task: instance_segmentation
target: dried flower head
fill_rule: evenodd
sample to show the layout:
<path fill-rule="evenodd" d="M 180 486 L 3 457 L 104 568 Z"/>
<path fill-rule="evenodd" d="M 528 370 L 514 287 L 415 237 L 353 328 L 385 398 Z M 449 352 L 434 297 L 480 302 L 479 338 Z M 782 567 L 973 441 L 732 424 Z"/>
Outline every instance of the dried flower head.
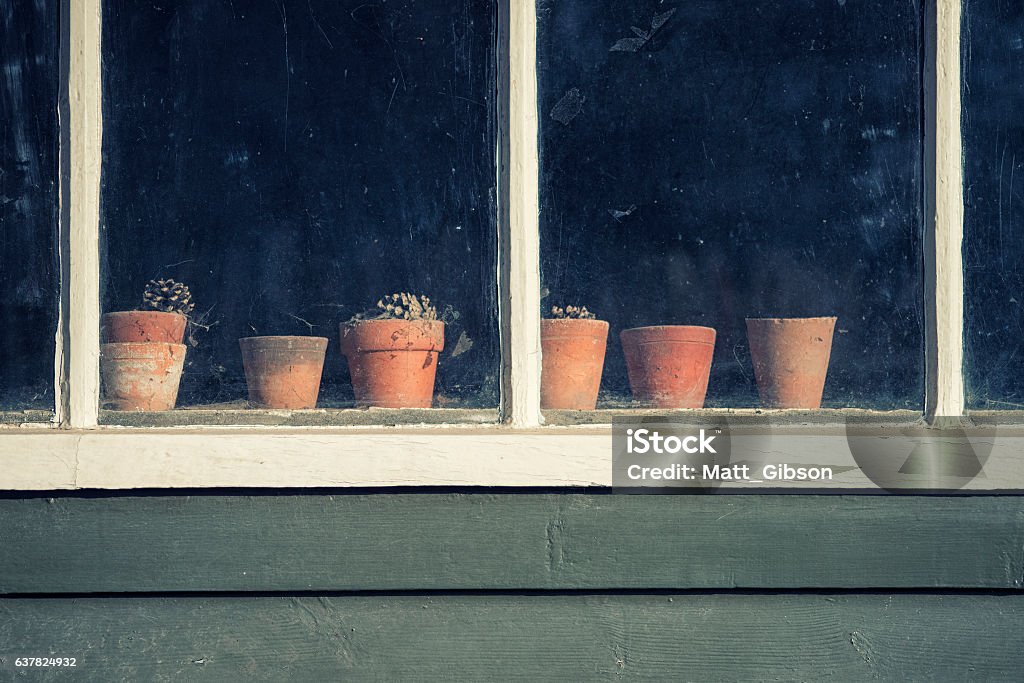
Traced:
<path fill-rule="evenodd" d="M 588 310 L 585 306 L 579 307 L 570 305 L 563 308 L 558 306 L 552 306 L 550 312 L 551 318 L 562 319 L 596 319 L 596 315 Z"/>
<path fill-rule="evenodd" d="M 429 320 L 437 320 L 437 310 L 431 303 L 430 299 L 424 295 L 417 295 L 404 292 L 387 295 L 377 302 L 376 317 L 380 319 Z"/>
<path fill-rule="evenodd" d="M 142 310 L 154 310 L 163 312 L 178 313 L 187 317 L 194 310 L 195 306 L 191 299 L 191 294 L 188 287 L 171 279 L 151 280 L 146 286 L 143 295 Z"/>

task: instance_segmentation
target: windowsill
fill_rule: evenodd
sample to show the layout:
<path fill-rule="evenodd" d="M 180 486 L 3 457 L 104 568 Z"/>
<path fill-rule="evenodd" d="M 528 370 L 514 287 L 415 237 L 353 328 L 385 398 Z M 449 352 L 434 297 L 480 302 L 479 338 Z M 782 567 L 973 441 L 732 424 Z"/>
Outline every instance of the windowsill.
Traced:
<path fill-rule="evenodd" d="M 495 425 L 500 421 L 497 409 L 432 408 L 428 409 L 328 409 L 294 410 L 219 408 L 186 408 L 163 412 L 133 412 L 100 410 L 99 425 L 144 428 L 219 426 L 291 427 L 335 427 L 368 426 L 393 427 L 420 425 Z"/>
<path fill-rule="evenodd" d="M 774 425 L 831 425 L 851 423 L 910 424 L 921 420 L 923 415 L 920 411 L 908 410 L 885 411 L 861 409 L 777 410 L 757 408 L 708 408 L 700 410 L 640 408 L 599 408 L 595 410 L 543 410 L 546 425 L 559 426 L 590 425 L 608 425 L 616 418 L 635 418 L 651 416 L 661 416 L 676 417 L 682 420 L 737 417 L 742 418 L 754 418 L 763 417 Z"/>
<path fill-rule="evenodd" d="M 290 427 L 297 428 L 446 426 L 456 428 L 473 428 L 481 426 L 498 426 L 500 413 L 495 409 L 444 408 L 416 409 L 389 409 L 381 408 L 347 409 L 281 410 L 228 407 L 183 408 L 162 412 L 135 412 L 100 410 L 99 426 L 139 428 L 238 427 Z M 614 419 L 664 416 L 687 420 L 722 418 L 763 418 L 778 426 L 800 425 L 885 424 L 912 424 L 922 420 L 922 413 L 914 410 L 885 411 L 861 409 L 774 410 L 756 408 L 709 408 L 700 410 L 637 408 L 599 408 L 595 410 L 543 410 L 546 426 L 603 426 L 612 424 Z"/>
<path fill-rule="evenodd" d="M 6 430 L 0 437 L 0 490 L 37 491 L 93 489 L 312 488 L 389 487 L 606 487 L 612 484 L 611 428 L 606 425 L 549 426 L 525 431 L 499 425 L 425 425 L 394 428 L 365 426 L 309 428 L 289 428 L 284 426 L 140 428 L 106 427 L 89 430 L 60 430 L 42 427 Z M 823 424 L 799 418 L 784 424 L 772 416 L 774 433 L 787 435 L 786 449 L 765 450 L 767 455 L 788 464 L 835 468 L 836 476 L 831 482 L 725 483 L 720 490 L 755 492 L 776 489 L 816 491 L 822 490 L 879 492 L 860 470 L 848 448 L 836 448 L 836 437 L 845 434 L 846 425 L 856 421 L 858 432 L 887 437 L 918 420 L 873 420 L 849 411 L 835 411 L 845 419 Z M 982 474 L 965 485 L 964 491 L 1024 491 L 1024 425 L 979 429 L 975 435 L 993 445 Z M 721 412 L 702 411 L 702 416 Z"/>
<path fill-rule="evenodd" d="M 54 419 L 54 414 L 53 410 L 31 409 L 15 411 L 0 411 L 0 426 L 9 427 L 32 426 L 42 426 L 51 425 Z"/>

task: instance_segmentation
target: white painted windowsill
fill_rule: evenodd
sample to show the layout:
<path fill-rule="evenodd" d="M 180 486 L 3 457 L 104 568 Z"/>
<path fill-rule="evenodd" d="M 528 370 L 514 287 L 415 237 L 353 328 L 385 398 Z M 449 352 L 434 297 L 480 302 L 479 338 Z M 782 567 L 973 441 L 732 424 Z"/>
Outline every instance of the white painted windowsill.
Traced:
<path fill-rule="evenodd" d="M 277 489 L 330 487 L 606 487 L 612 484 L 611 428 L 607 426 L 555 427 L 521 430 L 495 426 L 432 428 L 344 428 L 306 429 L 219 428 L 148 430 L 105 428 L 93 430 L 11 429 L 0 432 L 0 491 L 32 491 L 91 489 L 161 489 L 247 487 Z M 827 432 L 815 427 L 786 440 L 786 450 L 768 451 L 769 460 L 797 465 L 833 467 L 838 471 L 832 483 L 800 482 L 751 484 L 737 483 L 725 488 L 753 492 L 765 489 L 875 489 L 837 437 L 842 431 Z M 983 473 L 965 486 L 963 490 L 986 491 L 1024 490 L 1024 427 L 997 427 Z"/>

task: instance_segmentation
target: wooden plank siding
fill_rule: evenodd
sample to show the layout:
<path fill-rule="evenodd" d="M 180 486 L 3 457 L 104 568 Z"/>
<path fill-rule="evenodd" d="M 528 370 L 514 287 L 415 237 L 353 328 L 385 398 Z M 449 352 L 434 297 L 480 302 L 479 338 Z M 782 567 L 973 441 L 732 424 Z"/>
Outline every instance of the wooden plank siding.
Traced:
<path fill-rule="evenodd" d="M 961 589 L 1020 590 L 1024 585 L 1024 498 L 1009 496 L 914 497 L 892 496 L 746 495 L 632 496 L 591 493 L 316 493 L 309 494 L 22 496 L 0 499 L 0 594 L 262 591 L 337 591 L 693 589 Z"/>
<path fill-rule="evenodd" d="M 270 597 L 205 597 L 81 599 L 0 599 L 0 677 L 11 677 L 14 657 L 36 655 L 78 657 L 74 672 L 49 670 L 47 679 L 245 681 L 414 680 L 548 680 L 577 681 L 627 679 L 695 681 L 765 680 L 808 681 L 1018 680 L 1024 661 L 1019 635 L 1024 628 L 1020 599 L 997 596 L 863 595 L 679 595 Z"/>

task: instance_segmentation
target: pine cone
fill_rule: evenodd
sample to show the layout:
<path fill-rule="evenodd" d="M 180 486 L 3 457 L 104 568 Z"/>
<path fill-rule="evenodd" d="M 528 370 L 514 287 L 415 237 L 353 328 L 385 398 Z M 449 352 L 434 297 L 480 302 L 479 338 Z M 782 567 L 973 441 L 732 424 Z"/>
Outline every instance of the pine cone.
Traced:
<path fill-rule="evenodd" d="M 191 294 L 188 287 L 171 279 L 151 280 L 147 285 L 144 292 L 142 308 L 145 310 L 150 309 L 164 312 L 177 313 L 187 316 L 193 311 L 195 306 L 191 299 Z"/>

